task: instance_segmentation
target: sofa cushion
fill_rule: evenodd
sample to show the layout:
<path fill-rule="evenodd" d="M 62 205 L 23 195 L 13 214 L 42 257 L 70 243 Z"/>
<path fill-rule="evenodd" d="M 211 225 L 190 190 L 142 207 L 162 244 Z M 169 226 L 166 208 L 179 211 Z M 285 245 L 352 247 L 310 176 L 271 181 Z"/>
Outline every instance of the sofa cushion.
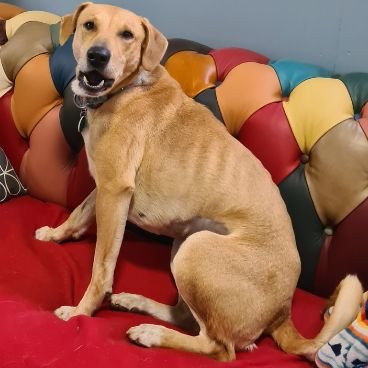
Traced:
<path fill-rule="evenodd" d="M 14 169 L 2 148 L 0 148 L 0 203 L 10 199 L 10 198 L 21 195 L 26 193 L 26 190 L 17 175 Z"/>
<path fill-rule="evenodd" d="M 42 202 L 26 195 L 3 204 L 0 213 L 0 223 L 6 231 L 2 231 L 0 266 L 0 365 L 14 368 L 43 366 L 81 368 L 119 366 L 132 368 L 139 367 L 213 367 L 221 364 L 206 357 L 193 354 L 156 348 L 148 349 L 136 346 L 128 341 L 125 332 L 129 327 L 143 323 L 163 323 L 147 316 L 110 310 L 106 304 L 93 318 L 82 316 L 75 317 L 66 323 L 52 314 L 53 310 L 61 305 L 75 305 L 80 299 L 88 284 L 91 272 L 95 240 L 94 235 L 89 235 L 81 240 L 62 244 L 40 242 L 34 238 L 34 230 L 45 225 L 56 226 L 66 219 L 69 212 L 59 205 Z M 174 304 L 177 296 L 169 265 L 171 245 L 165 242 L 153 240 L 145 235 L 127 230 L 115 273 L 114 292 L 128 292 L 142 294 L 164 303 Z M 230 368 L 249 366 L 302 368 L 312 366 L 299 357 L 288 355 L 280 351 L 269 337 L 263 337 L 258 342 L 259 348 L 253 352 L 239 352 L 235 361 L 225 365 Z M 316 335 L 322 325 L 321 312 L 324 305 L 324 300 L 297 289 L 293 302 L 292 316 L 297 327 L 307 338 Z"/>

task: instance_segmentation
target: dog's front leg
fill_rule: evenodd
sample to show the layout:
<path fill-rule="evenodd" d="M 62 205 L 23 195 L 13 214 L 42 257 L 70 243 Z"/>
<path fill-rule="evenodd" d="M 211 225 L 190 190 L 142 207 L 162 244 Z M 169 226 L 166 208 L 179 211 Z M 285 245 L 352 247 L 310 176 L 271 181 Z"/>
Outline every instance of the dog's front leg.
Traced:
<path fill-rule="evenodd" d="M 113 276 L 117 259 L 121 245 L 133 190 L 130 185 L 118 191 L 110 189 L 102 188 L 97 188 L 96 203 L 97 239 L 91 281 L 82 299 L 77 307 L 72 307 L 64 306 L 57 309 L 54 313 L 62 319 L 67 320 L 72 317 L 81 314 L 90 316 L 101 304 L 106 294 L 112 291 Z"/>

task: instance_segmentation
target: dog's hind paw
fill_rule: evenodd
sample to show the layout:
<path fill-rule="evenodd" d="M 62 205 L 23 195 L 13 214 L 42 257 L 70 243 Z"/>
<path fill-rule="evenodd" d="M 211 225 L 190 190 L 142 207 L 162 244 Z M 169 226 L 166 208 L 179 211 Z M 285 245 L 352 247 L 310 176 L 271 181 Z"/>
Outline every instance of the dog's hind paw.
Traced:
<path fill-rule="evenodd" d="M 137 344 L 147 347 L 160 346 L 161 344 L 161 337 L 165 328 L 165 327 L 157 325 L 147 324 L 143 324 L 130 328 L 127 332 L 128 338 Z"/>
<path fill-rule="evenodd" d="M 142 313 L 146 312 L 146 307 L 145 298 L 139 295 L 127 293 L 122 293 L 118 294 L 112 294 L 110 297 L 110 303 L 113 308 L 126 311 Z"/>

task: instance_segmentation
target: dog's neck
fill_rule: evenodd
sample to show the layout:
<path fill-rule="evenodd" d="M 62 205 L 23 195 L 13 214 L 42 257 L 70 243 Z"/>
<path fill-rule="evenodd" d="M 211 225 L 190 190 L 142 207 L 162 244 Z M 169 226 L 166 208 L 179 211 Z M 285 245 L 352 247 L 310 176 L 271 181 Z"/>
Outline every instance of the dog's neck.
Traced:
<path fill-rule="evenodd" d="M 82 132 L 87 126 L 87 110 L 96 110 L 111 98 L 114 96 L 127 92 L 132 89 L 136 87 L 151 86 L 158 79 L 159 79 L 162 72 L 161 66 L 158 66 L 154 71 L 150 72 L 143 70 L 134 73 L 126 79 L 117 85 L 109 94 L 97 97 L 93 97 L 81 96 L 74 94 L 74 102 L 77 107 L 81 110 L 80 115 L 80 119 L 78 125 L 78 132 Z"/>

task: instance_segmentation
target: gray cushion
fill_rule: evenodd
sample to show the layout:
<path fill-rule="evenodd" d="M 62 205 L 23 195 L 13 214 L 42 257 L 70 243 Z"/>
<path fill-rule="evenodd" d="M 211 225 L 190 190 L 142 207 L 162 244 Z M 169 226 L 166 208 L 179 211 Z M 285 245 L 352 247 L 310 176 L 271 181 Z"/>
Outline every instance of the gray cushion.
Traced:
<path fill-rule="evenodd" d="M 0 147 L 0 203 L 4 202 L 9 199 L 16 196 L 22 195 L 26 193 L 26 189 L 25 188 L 20 181 L 11 164 L 4 152 Z"/>

